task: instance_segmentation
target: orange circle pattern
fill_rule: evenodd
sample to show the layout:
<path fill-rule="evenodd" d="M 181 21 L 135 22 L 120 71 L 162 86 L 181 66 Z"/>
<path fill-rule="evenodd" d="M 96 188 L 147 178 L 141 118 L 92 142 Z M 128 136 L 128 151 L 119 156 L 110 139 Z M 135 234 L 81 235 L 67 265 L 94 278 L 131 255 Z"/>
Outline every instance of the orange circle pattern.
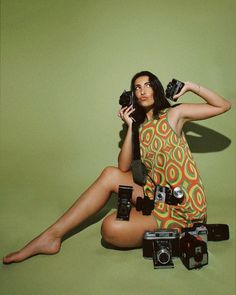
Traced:
<path fill-rule="evenodd" d="M 173 187 L 179 186 L 183 189 L 185 196 L 183 203 L 177 206 L 169 205 L 161 203 L 157 203 L 152 213 L 157 220 L 158 228 L 174 228 L 189 227 L 198 222 L 206 222 L 206 200 L 202 182 L 197 167 L 190 150 L 187 142 L 183 133 L 179 138 L 169 124 L 167 117 L 167 110 L 163 110 L 158 119 L 154 119 L 143 123 L 140 128 L 140 146 L 141 158 L 151 179 L 157 184 L 164 186 L 169 184 Z M 144 192 L 150 199 L 154 199 L 154 183 L 148 178 L 144 188 Z"/>

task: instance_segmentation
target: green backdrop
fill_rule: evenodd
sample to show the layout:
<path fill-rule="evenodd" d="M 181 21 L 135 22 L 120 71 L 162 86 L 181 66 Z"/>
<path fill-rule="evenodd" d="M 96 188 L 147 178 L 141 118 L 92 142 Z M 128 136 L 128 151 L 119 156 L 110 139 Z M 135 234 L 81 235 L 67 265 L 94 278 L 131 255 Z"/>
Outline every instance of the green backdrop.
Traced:
<path fill-rule="evenodd" d="M 38 256 L 19 264 L 0 267 L 0 293 L 3 294 L 101 294 L 154 294 L 162 291 L 168 294 L 205 294 L 209 293 L 231 295 L 235 292 L 235 143 L 235 93 L 236 43 L 235 39 L 236 25 L 236 3 L 232 0 L 178 0 L 148 0 L 144 1 L 122 0 L 1 0 L 1 73 L 0 146 L 1 150 L 0 241 L 0 252 L 1 256 L 20 247 L 54 221 L 97 176 L 106 165 L 116 165 L 122 124 L 117 116 L 118 98 L 122 91 L 129 88 L 131 76 L 141 70 L 150 70 L 157 74 L 165 86 L 174 77 L 184 81 L 190 80 L 211 88 L 232 101 L 232 108 L 230 112 L 208 120 L 190 124 L 186 132 L 205 185 L 208 199 L 208 223 L 229 223 L 231 240 L 219 243 L 209 242 L 209 265 L 199 271 L 187 271 L 177 258 L 174 270 L 154 271 L 151 262 L 143 260 L 141 250 L 125 251 L 116 251 L 102 247 L 100 243 L 100 232 L 101 218 L 116 205 L 115 195 L 103 211 L 89 222 L 89 227 L 64 242 L 62 251 L 56 257 Z M 190 94 L 183 96 L 182 101 L 200 101 L 197 97 Z"/>

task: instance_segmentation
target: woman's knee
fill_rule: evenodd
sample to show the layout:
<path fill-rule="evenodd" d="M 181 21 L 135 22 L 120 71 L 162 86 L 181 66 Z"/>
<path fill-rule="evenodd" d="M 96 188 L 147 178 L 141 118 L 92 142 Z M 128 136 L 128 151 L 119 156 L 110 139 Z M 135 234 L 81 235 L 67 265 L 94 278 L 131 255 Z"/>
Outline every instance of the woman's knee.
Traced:
<path fill-rule="evenodd" d="M 101 174 L 102 177 L 107 178 L 112 178 L 116 176 L 121 172 L 119 168 L 112 166 L 108 166 L 104 168 Z"/>
<path fill-rule="evenodd" d="M 109 166 L 105 168 L 104 169 L 101 174 L 101 176 L 100 176 L 104 183 L 104 185 L 109 185 L 107 186 L 114 188 L 112 189 L 117 190 L 117 184 L 118 184 L 122 173 L 120 169 L 116 167 L 110 166 Z"/>

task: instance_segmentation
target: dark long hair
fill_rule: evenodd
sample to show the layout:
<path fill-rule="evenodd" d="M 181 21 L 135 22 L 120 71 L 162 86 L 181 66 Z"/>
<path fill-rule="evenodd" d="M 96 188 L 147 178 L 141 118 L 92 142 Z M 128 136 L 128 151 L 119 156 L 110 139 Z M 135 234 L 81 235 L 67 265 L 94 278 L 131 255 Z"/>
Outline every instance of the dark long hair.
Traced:
<path fill-rule="evenodd" d="M 132 91 L 134 95 L 135 105 L 135 117 L 136 121 L 140 124 L 145 120 L 146 115 L 145 111 L 137 102 L 137 98 L 135 95 L 135 83 L 136 79 L 142 76 L 148 76 L 149 78 L 150 85 L 153 90 L 154 94 L 154 104 L 153 115 L 154 119 L 159 117 L 159 112 L 162 110 L 171 106 L 165 96 L 165 92 L 162 84 L 158 78 L 152 73 L 148 71 L 142 71 L 137 73 L 133 76 L 133 77 L 131 81 L 131 91 Z"/>

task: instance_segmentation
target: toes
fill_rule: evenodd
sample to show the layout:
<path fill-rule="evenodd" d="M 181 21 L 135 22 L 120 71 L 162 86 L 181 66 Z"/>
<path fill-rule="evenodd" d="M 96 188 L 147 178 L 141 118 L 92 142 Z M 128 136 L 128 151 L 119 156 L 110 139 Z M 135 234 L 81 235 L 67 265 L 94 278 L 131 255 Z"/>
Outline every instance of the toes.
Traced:
<path fill-rule="evenodd" d="M 8 264 L 14 261 L 15 260 L 14 257 L 16 253 L 12 253 L 10 254 L 9 254 L 3 258 L 3 263 Z"/>

